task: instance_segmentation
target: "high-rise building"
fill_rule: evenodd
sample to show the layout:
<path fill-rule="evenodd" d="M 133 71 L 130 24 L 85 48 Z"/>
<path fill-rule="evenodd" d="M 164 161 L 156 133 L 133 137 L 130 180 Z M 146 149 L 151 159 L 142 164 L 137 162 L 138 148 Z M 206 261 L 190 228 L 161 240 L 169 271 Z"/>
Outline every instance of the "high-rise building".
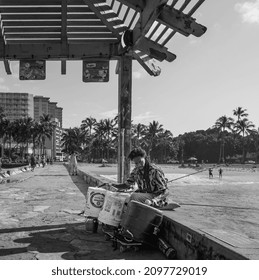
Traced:
<path fill-rule="evenodd" d="M 60 107 L 56 107 L 55 113 L 55 117 L 59 120 L 60 124 L 61 129 L 63 126 L 63 108 Z"/>
<path fill-rule="evenodd" d="M 55 122 L 55 128 L 53 131 L 52 137 L 49 140 L 47 137 L 45 144 L 46 150 L 46 154 L 49 158 L 51 157 L 55 159 L 62 158 L 63 158 L 63 154 L 61 150 L 62 150 L 61 145 L 61 141 L 63 130 L 61 127 L 59 120 L 56 118 L 52 118 L 52 121 Z"/>
<path fill-rule="evenodd" d="M 57 102 L 50 102 L 50 98 L 49 97 L 39 96 L 34 96 L 34 118 L 36 121 L 40 121 L 40 116 L 43 116 L 43 114 L 48 115 L 46 114 L 50 115 L 51 118 L 58 119 L 58 120 L 62 129 L 62 118 L 63 108 L 59 107 L 57 107 Z"/>
<path fill-rule="evenodd" d="M 46 115 L 49 114 L 49 97 L 38 96 L 34 96 L 34 117 L 35 121 L 39 122 L 40 121 L 40 117 L 44 114 Z"/>
<path fill-rule="evenodd" d="M 2 107 L 7 118 L 12 121 L 18 119 L 26 117 L 29 117 L 34 118 L 34 104 L 33 95 L 28 93 L 22 93 L 4 92 L 0 92 L 0 107 Z"/>

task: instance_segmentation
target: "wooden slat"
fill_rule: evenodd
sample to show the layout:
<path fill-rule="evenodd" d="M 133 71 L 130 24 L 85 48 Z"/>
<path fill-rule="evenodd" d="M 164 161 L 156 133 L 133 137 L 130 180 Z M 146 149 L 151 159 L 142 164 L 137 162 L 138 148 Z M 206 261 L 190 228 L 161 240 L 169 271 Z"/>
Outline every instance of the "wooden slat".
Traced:
<path fill-rule="evenodd" d="M 83 39 L 79 39 L 81 40 L 77 39 L 69 38 L 69 43 L 76 43 L 74 44 L 87 43 L 98 42 L 102 44 L 109 43 L 107 42 L 117 43 L 118 41 L 118 39 L 116 38 L 97 38 Z"/>
<path fill-rule="evenodd" d="M 1 6 L 32 6 L 36 5 L 41 6 L 48 5 L 60 5 L 61 7 L 61 1 L 63 0 L 1 0 L 0 5 Z M 70 5 L 83 5 L 85 1 L 81 0 L 67 0 L 67 4 Z"/>
<path fill-rule="evenodd" d="M 22 26 L 51 26 L 60 26 L 61 24 L 61 20 L 55 20 L 57 21 L 52 20 L 54 21 L 2 21 L 3 27 L 7 27 Z"/>
<path fill-rule="evenodd" d="M 68 26 L 105 26 L 104 23 L 103 23 L 98 19 L 94 19 L 96 20 L 86 20 L 76 21 L 68 20 Z"/>
<path fill-rule="evenodd" d="M 7 13 L 57 13 L 61 12 L 61 7 L 42 7 L 40 6 L 38 7 L 0 7 L 0 13 L 4 14 Z M 85 5 L 84 6 L 78 7 L 68 7 L 68 12 L 70 13 L 74 13 L 76 12 L 81 13 L 88 12 L 92 12 L 90 8 Z"/>
<path fill-rule="evenodd" d="M 152 37 L 156 32 L 161 25 L 160 23 L 156 23 L 156 25 L 151 32 L 148 37 L 150 40 Z"/>
<path fill-rule="evenodd" d="M 98 19 L 98 17 L 94 14 L 96 13 L 88 14 L 90 13 L 86 14 L 81 13 L 83 14 L 68 14 L 68 20 L 71 19 L 80 19 L 78 20 L 83 19 Z"/>
<path fill-rule="evenodd" d="M 202 4 L 205 0 L 199 0 L 192 8 L 188 13 L 189 16 L 193 16 L 192 15 Z"/>
<path fill-rule="evenodd" d="M 44 21 L 2 21 L 3 27 L 20 26 L 61 26 L 61 18 L 60 20 Z M 76 21 L 68 20 L 68 26 L 106 26 L 98 19 L 94 20 L 86 20 Z"/>
<path fill-rule="evenodd" d="M 179 9 L 178 8 L 179 12 L 183 12 L 184 10 L 188 5 L 191 1 L 192 0 L 185 0 L 181 7 Z"/>
<path fill-rule="evenodd" d="M 129 13 L 130 9 L 129 6 L 126 11 L 122 20 L 124 23 Z"/>
<path fill-rule="evenodd" d="M 10 27 L 12 28 L 5 28 L 4 30 L 4 34 L 13 33 L 25 33 L 32 32 L 36 33 L 49 32 L 61 32 L 61 27 L 22 27 L 16 28 Z M 109 32 L 109 28 L 108 30 L 107 27 L 97 27 L 87 26 L 85 27 L 69 27 L 67 28 L 67 32 Z"/>
<path fill-rule="evenodd" d="M 173 0 L 170 6 L 170 7 L 174 7 L 177 3 L 179 0 Z"/>
<path fill-rule="evenodd" d="M 74 32 L 109 32 L 109 29 L 106 27 L 89 27 L 85 26 L 87 27 L 68 27 L 67 30 L 69 33 Z"/>
<path fill-rule="evenodd" d="M 120 34 L 114 27 L 114 25 L 124 24 L 123 23 L 120 19 L 119 22 L 121 23 L 115 23 L 114 21 L 110 21 L 108 20 L 109 14 L 105 14 L 101 13 L 103 11 L 103 7 L 105 6 L 109 6 L 108 7 L 110 6 L 106 4 L 106 5 L 99 6 L 95 4 L 98 4 L 99 0 L 84 0 L 84 1 L 94 12 L 98 18 L 100 18 L 103 23 L 108 27 L 110 31 L 114 33 L 115 37 L 116 35 L 118 39 L 119 39 L 121 35 Z M 117 18 L 117 15 L 116 16 Z"/>
<path fill-rule="evenodd" d="M 4 28 L 4 34 L 11 33 L 15 33 L 32 32 L 36 33 L 45 32 L 61 32 L 61 27 L 15 27 L 17 28 L 11 27 L 6 27 L 8 28 Z"/>
<path fill-rule="evenodd" d="M 113 34 L 111 33 L 78 33 L 76 34 L 72 33 L 68 33 L 68 35 L 67 35 L 69 39 L 74 38 L 79 38 L 77 39 L 82 38 L 115 38 Z"/>
<path fill-rule="evenodd" d="M 133 23 L 136 18 L 138 14 L 138 12 L 135 12 L 131 19 L 131 20 L 128 26 L 129 29 L 132 27 Z"/>
<path fill-rule="evenodd" d="M 7 40 L 7 44 L 29 44 L 27 45 L 36 44 L 60 44 L 60 39 L 49 39 L 43 38 L 40 40 L 27 39 L 13 40 Z"/>
<path fill-rule="evenodd" d="M 35 19 L 40 20 L 42 19 L 47 20 L 47 19 L 56 20 L 60 19 L 61 21 L 61 13 L 59 14 L 23 14 L 19 15 L 15 14 L 10 14 L 6 15 L 6 14 L 1 15 L 2 20 L 20 20 L 18 21 L 25 20 L 31 20 Z"/>
<path fill-rule="evenodd" d="M 174 29 L 168 36 L 168 37 L 164 39 L 164 41 L 160 44 L 163 46 L 167 45 L 165 44 L 168 43 L 171 38 L 176 34 L 176 32 Z"/>
<path fill-rule="evenodd" d="M 5 40 L 12 39 L 18 38 L 16 39 L 22 38 L 29 38 L 33 39 L 40 38 L 61 38 L 61 33 L 49 33 L 45 34 L 41 33 L 29 33 L 31 34 L 23 33 L 14 33 L 10 34 L 5 34 Z"/>
<path fill-rule="evenodd" d="M 162 31 L 155 40 L 156 43 L 159 42 L 159 41 L 169 29 L 168 27 L 164 27 L 164 29 Z"/>
<path fill-rule="evenodd" d="M 120 12 L 122 8 L 122 4 L 120 3 L 119 7 L 116 13 L 119 17 Z"/>
<path fill-rule="evenodd" d="M 56 20 L 60 19 L 61 21 L 61 13 L 59 14 L 18 14 L 10 14 L 6 15 L 6 14 L 1 15 L 3 21 L 4 20 L 36 20 L 34 19 L 41 20 Z M 91 14 L 68 14 L 68 19 L 95 19 L 97 18 L 95 14 L 93 13 Z"/>

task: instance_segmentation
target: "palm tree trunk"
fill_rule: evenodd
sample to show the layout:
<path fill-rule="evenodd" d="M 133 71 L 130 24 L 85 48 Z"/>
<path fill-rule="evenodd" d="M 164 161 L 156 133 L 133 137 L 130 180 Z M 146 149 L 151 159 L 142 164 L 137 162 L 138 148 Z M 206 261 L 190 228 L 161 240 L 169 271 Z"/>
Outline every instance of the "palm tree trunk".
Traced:
<path fill-rule="evenodd" d="M 222 147 L 222 163 L 225 163 L 225 141 L 223 138 Z"/>
<path fill-rule="evenodd" d="M 245 139 L 243 134 L 243 150 L 242 161 L 243 165 L 245 162 Z"/>
<path fill-rule="evenodd" d="M 222 141 L 220 141 L 220 145 L 219 158 L 219 164 L 221 162 L 222 152 Z"/>

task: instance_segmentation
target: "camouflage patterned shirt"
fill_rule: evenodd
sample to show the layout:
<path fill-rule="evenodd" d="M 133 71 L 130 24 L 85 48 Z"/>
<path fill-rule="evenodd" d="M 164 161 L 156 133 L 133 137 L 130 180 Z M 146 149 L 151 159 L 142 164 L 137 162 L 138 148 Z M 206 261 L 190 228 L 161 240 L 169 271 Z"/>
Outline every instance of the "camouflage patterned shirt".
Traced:
<path fill-rule="evenodd" d="M 146 170 L 146 174 L 144 174 L 145 172 L 145 167 L 136 167 L 134 168 L 126 181 L 127 184 L 132 185 L 137 182 L 138 188 L 138 192 L 147 193 L 155 193 L 159 195 L 160 194 L 164 192 L 167 188 L 167 180 L 163 172 L 159 167 L 154 164 L 149 163 L 148 166 L 148 170 Z"/>

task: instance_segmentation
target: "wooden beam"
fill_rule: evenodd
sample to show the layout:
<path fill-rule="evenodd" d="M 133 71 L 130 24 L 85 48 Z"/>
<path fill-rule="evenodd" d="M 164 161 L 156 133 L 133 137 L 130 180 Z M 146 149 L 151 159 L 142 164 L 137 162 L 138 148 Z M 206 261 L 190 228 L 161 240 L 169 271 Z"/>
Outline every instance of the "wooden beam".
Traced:
<path fill-rule="evenodd" d="M 12 74 L 9 62 L 8 60 L 4 60 L 5 72 L 6 70 L 7 75 L 11 75 Z"/>
<path fill-rule="evenodd" d="M 137 44 L 134 45 L 133 50 L 140 50 L 152 58 L 154 58 L 160 61 L 167 60 L 165 61 L 171 62 L 175 60 L 176 59 L 176 55 L 170 52 L 169 52 L 167 48 L 162 46 L 157 43 L 153 42 L 153 41 L 148 39 L 145 37 L 141 37 Z"/>
<path fill-rule="evenodd" d="M 133 56 L 146 71 L 149 75 L 154 76 L 159 76 L 161 72 L 161 68 L 154 63 L 156 62 L 152 59 L 143 58 L 145 59 L 143 59 L 135 52 L 134 51 Z"/>
<path fill-rule="evenodd" d="M 141 35 L 143 36 L 148 32 L 152 25 L 159 15 L 162 10 L 162 8 L 166 5 L 167 1 L 168 0 L 154 0 L 152 1 L 147 1 L 144 9 L 143 12 L 142 12 L 139 20 L 140 28 Z"/>
<path fill-rule="evenodd" d="M 127 157 L 130 152 L 131 148 L 131 122 L 132 100 L 132 59 L 130 56 L 126 56 L 122 55 L 120 59 L 119 72 L 119 83 L 118 106 L 118 143 L 118 182 L 124 182 L 128 176 L 130 172 L 130 162 Z"/>
<path fill-rule="evenodd" d="M 61 74 L 64 75 L 66 74 L 66 60 L 61 60 Z"/>
<path fill-rule="evenodd" d="M 170 8 L 167 6 L 168 7 L 164 7 L 159 16 L 157 20 L 161 23 L 171 28 L 185 36 L 189 36 L 191 34 L 197 37 L 199 37 L 205 33 L 207 29 L 206 27 L 200 24 L 196 23 L 195 19 L 183 13 L 179 13 L 176 9 L 172 8 Z"/>
<path fill-rule="evenodd" d="M 62 0 L 61 11 L 62 15 L 61 28 L 61 57 L 68 57 L 69 49 L 68 51 L 69 46 L 68 46 L 67 27 L 67 0 Z M 61 63 L 61 74 L 64 75 L 66 74 L 66 60 L 62 60 Z"/>
<path fill-rule="evenodd" d="M 37 59 L 46 60 L 46 59 L 53 60 L 61 60 L 61 44 L 60 40 L 55 43 L 44 40 L 40 43 L 36 43 L 30 40 L 22 44 L 18 43 L 20 42 L 7 44 L 5 47 L 5 51 L 0 53 L 0 60 L 13 60 L 30 59 L 33 57 L 37 57 Z M 116 59 L 119 57 L 118 48 L 118 43 L 112 43 L 105 39 L 100 43 L 100 40 L 94 42 L 93 40 L 85 42 L 81 40 L 80 41 L 74 40 L 75 41 L 70 41 L 67 59 L 72 60 L 80 60 L 85 59 L 90 57 L 97 58 L 105 58 Z"/>
<path fill-rule="evenodd" d="M 143 11 L 146 5 L 147 0 L 117 0 L 117 1 L 122 3 L 131 8 L 139 12 Z"/>

